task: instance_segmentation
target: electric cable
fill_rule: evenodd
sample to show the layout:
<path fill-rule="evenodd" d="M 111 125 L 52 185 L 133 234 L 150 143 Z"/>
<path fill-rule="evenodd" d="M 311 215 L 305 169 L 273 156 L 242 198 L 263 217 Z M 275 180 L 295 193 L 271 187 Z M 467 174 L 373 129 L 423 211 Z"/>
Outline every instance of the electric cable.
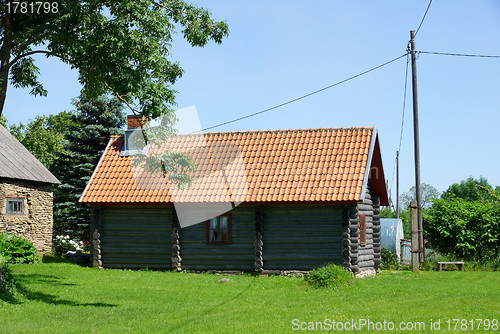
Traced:
<path fill-rule="evenodd" d="M 430 7 L 432 3 L 432 0 L 430 0 L 426 10 L 418 27 L 415 33 L 415 37 L 417 35 L 425 19 Z"/>
<path fill-rule="evenodd" d="M 469 57 L 489 58 L 500 58 L 500 55 L 484 55 L 472 54 L 452 53 L 437 52 L 423 51 L 416 51 L 417 53 L 422 54 L 440 55 L 449 56 Z"/>
<path fill-rule="evenodd" d="M 408 55 L 408 53 L 404 54 L 386 62 L 382 64 L 360 73 L 325 87 L 304 95 L 288 101 L 266 109 L 250 114 L 231 120 L 208 127 L 195 132 L 193 133 L 198 133 L 232 123 L 255 116 L 259 115 L 298 101 L 334 87 L 354 79 L 369 73 L 394 62 Z"/>
<path fill-rule="evenodd" d="M 410 54 L 408 51 L 407 56 L 407 60 L 405 74 L 405 78 L 404 93 L 403 100 L 402 117 L 401 124 L 400 137 L 398 151 L 397 151 L 400 156 L 402 141 L 404 124 L 406 105 L 407 92 L 408 82 L 409 64 L 410 62 Z M 392 189 L 396 172 L 396 166 L 398 158 L 396 156 L 394 163 L 393 173 L 390 186 L 390 191 L 392 194 Z M 391 201 L 392 203 L 392 198 Z"/>

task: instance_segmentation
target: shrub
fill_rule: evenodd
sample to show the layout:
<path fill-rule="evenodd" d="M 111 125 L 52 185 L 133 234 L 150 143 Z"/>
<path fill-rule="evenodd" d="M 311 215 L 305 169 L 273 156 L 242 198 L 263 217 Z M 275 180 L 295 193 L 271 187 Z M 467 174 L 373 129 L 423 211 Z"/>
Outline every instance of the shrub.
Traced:
<path fill-rule="evenodd" d="M 439 267 L 437 262 L 460 261 L 464 261 L 464 271 L 500 271 L 500 258 L 494 259 L 467 260 L 454 256 L 438 255 L 438 257 L 430 258 L 428 259 L 423 267 L 421 267 L 421 270 L 432 270 L 437 271 Z M 450 269 L 457 270 L 451 266 Z M 443 268 L 443 270 L 447 270 L 447 268 Z"/>
<path fill-rule="evenodd" d="M 498 204 L 490 202 L 480 202 L 482 201 L 471 202 L 460 198 L 452 197 L 448 199 L 433 200 L 433 206 L 429 209 L 424 211 L 424 222 L 425 234 L 431 248 L 435 249 L 439 253 L 467 260 L 498 260 L 500 251 L 500 208 Z"/>
<path fill-rule="evenodd" d="M 18 237 L 12 234 L 4 233 L 0 235 L 0 255 L 6 258 L 5 262 L 14 263 L 33 263 L 38 262 L 37 250 L 36 249 L 31 241 L 27 240 L 23 237 Z"/>
<path fill-rule="evenodd" d="M 69 236 L 58 235 L 54 238 L 53 243 L 53 250 L 54 254 L 60 256 L 65 255 L 69 251 L 77 251 L 79 250 L 85 252 L 90 252 L 90 242 L 78 241 L 74 240 Z"/>
<path fill-rule="evenodd" d="M 307 283 L 312 286 L 316 288 L 337 288 L 341 286 L 349 285 L 353 279 L 352 273 L 343 267 L 333 264 L 329 264 L 329 265 L 310 271 L 304 278 Z"/>
<path fill-rule="evenodd" d="M 0 290 L 0 300 L 8 300 L 10 296 L 16 293 L 17 291 L 17 286 L 11 273 L 10 269 L 6 263 L 2 264 L 0 264 L 1 270 L 2 287 Z"/>
<path fill-rule="evenodd" d="M 472 271 L 500 271 L 500 258 L 496 258 L 498 259 L 493 259 L 483 260 L 485 259 L 474 261 L 466 261 L 464 265 L 465 269 L 463 270 Z"/>
<path fill-rule="evenodd" d="M 382 269 L 398 269 L 399 267 L 398 258 L 396 254 L 396 253 L 391 252 L 388 248 L 382 247 L 381 255 L 382 265 Z"/>

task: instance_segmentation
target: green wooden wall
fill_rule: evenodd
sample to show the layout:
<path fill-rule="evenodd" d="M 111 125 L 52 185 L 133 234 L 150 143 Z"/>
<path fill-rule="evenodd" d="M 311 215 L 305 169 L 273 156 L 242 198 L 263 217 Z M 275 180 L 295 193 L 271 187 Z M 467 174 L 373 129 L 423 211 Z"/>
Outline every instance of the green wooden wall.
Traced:
<path fill-rule="evenodd" d="M 254 211 L 254 206 L 239 206 L 231 211 L 232 229 L 232 243 L 216 245 L 214 244 L 206 244 L 206 224 L 202 223 L 190 226 L 186 228 L 182 228 L 180 234 L 180 251 L 182 259 L 182 269 L 187 270 L 230 270 L 253 271 L 254 267 L 255 250 L 254 246 L 255 234 Z"/>
<path fill-rule="evenodd" d="M 333 205 L 261 205 L 264 214 L 263 233 L 263 270 L 310 270 L 329 263 L 342 263 L 342 207 Z M 172 243 L 171 239 L 172 227 L 172 207 L 110 207 L 100 207 L 100 213 L 95 224 L 99 231 L 103 268 L 132 268 L 171 269 Z M 232 243 L 216 245 L 206 243 L 206 229 L 205 222 L 180 229 L 180 255 L 182 259 L 181 266 L 183 270 L 230 270 L 253 271 L 255 259 L 255 205 L 240 205 L 231 211 L 232 217 Z"/>
<path fill-rule="evenodd" d="M 300 206 L 283 205 L 279 206 L 263 206 L 264 215 L 263 238 L 263 247 L 264 269 L 271 270 L 285 270 L 289 269 L 302 270 L 309 270 L 317 268 L 329 263 L 342 264 L 342 207 L 330 205 L 312 206 Z"/>
<path fill-rule="evenodd" d="M 101 235 L 100 239 L 103 267 L 108 268 L 130 268 L 135 269 L 148 267 L 150 269 L 171 269 L 172 265 L 171 261 L 172 245 L 171 239 L 172 225 L 172 208 L 166 207 L 105 207 L 101 208 L 100 219 L 96 224 Z"/>

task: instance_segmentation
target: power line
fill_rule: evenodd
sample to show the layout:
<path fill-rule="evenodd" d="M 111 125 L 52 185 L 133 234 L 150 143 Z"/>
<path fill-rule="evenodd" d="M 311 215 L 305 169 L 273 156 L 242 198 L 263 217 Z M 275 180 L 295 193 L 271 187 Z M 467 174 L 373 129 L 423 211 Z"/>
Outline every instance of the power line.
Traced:
<path fill-rule="evenodd" d="M 404 120 L 405 116 L 406 102 L 407 93 L 408 79 L 408 71 L 410 59 L 410 56 L 408 52 L 407 56 L 407 60 L 405 76 L 404 99 L 403 97 L 403 108 L 401 125 L 400 138 L 399 142 L 399 146 L 398 151 L 402 150 L 401 149 L 403 133 Z"/>
<path fill-rule="evenodd" d="M 403 57 L 408 56 L 408 52 L 404 54 L 377 66 L 353 76 L 312 92 L 294 99 L 288 101 L 272 107 L 247 115 L 228 121 L 212 126 L 203 129 L 195 132 L 196 133 L 202 132 L 225 125 L 229 124 L 245 119 L 273 110 L 298 101 L 316 94 L 339 85 L 371 72 L 387 65 L 398 60 Z"/>
<path fill-rule="evenodd" d="M 408 82 L 408 72 L 410 59 L 410 55 L 411 54 L 407 53 L 407 60 L 405 74 L 404 96 L 403 99 L 402 117 L 401 124 L 400 136 L 398 152 L 400 152 L 402 143 L 403 132 L 405 115 L 406 103 L 407 92 Z M 398 158 L 396 156 L 394 163 L 393 173 L 390 186 L 391 191 L 392 193 L 392 187 L 393 187 L 396 168 L 396 166 Z"/>
<path fill-rule="evenodd" d="M 437 55 L 453 56 L 468 57 L 490 58 L 500 58 L 500 55 L 483 55 L 471 54 L 451 53 L 438 52 L 422 51 L 417 51 L 417 53 Z"/>
<path fill-rule="evenodd" d="M 432 0 L 430 0 L 426 10 L 423 17 L 422 18 L 422 19 L 415 33 L 415 37 L 417 35 L 425 19 L 430 7 L 432 3 Z"/>

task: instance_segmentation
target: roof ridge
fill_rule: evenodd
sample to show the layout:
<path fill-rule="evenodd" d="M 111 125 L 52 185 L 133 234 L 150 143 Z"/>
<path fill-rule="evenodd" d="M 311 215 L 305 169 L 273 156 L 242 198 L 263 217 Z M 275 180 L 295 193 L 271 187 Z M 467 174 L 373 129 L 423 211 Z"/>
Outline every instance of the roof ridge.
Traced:
<path fill-rule="evenodd" d="M 307 132 L 324 131 L 343 130 L 341 131 L 358 130 L 372 130 L 375 128 L 373 127 L 361 126 L 363 127 L 350 127 L 328 128 L 309 128 L 287 129 L 278 129 L 258 130 L 236 131 L 230 131 L 210 132 L 198 133 L 201 134 L 214 135 L 233 134 L 237 134 L 260 133 L 278 133 L 301 132 Z M 188 134 L 179 134 L 179 136 L 186 135 L 193 135 L 197 133 L 190 133 Z"/>
<path fill-rule="evenodd" d="M 343 131 L 366 130 L 374 130 L 375 126 L 370 127 L 366 126 L 356 127 L 351 127 L 327 128 L 309 128 L 287 129 L 278 129 L 258 130 L 236 131 L 205 132 L 172 135 L 172 137 L 179 136 L 209 135 L 211 136 L 222 135 L 231 135 L 238 134 L 236 135 L 252 134 L 275 133 L 286 133 L 307 132 L 330 131 L 334 131 L 338 130 Z M 121 135 L 111 135 L 110 138 L 113 139 L 118 139 L 125 136 L 123 134 Z"/>

